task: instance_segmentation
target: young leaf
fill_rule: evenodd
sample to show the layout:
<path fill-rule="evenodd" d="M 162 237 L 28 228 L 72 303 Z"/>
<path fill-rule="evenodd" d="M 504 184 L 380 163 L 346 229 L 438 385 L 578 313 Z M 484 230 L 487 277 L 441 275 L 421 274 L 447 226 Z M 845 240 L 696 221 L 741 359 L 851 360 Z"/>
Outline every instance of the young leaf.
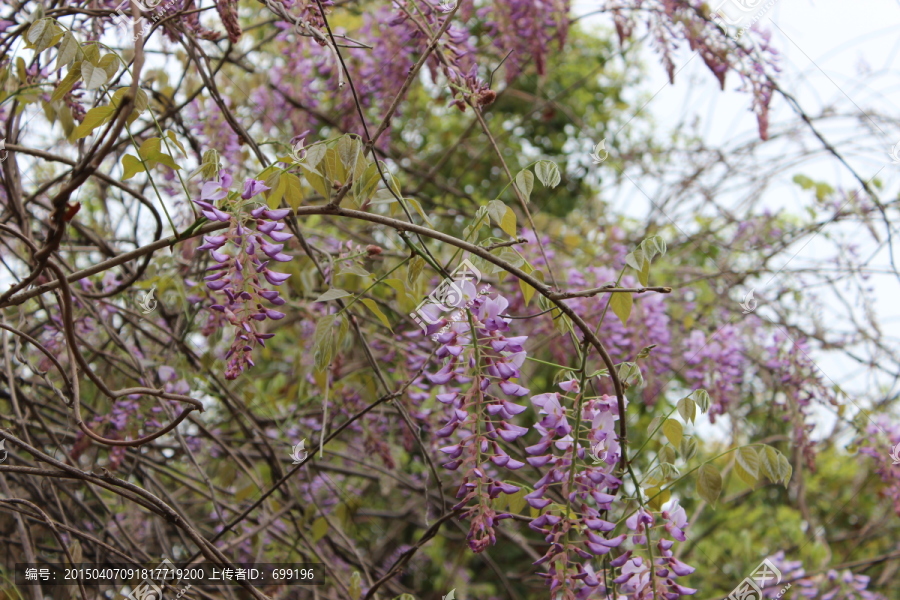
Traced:
<path fill-rule="evenodd" d="M 519 172 L 516 176 L 514 184 L 521 194 L 526 202 L 530 200 L 530 196 L 534 185 L 534 176 L 529 170 L 524 170 Z"/>
<path fill-rule="evenodd" d="M 407 264 L 407 281 L 411 287 L 415 285 L 426 263 L 423 258 L 417 255 Z"/>
<path fill-rule="evenodd" d="M 327 150 L 325 143 L 318 143 L 320 144 L 315 144 L 307 148 L 307 152 L 305 160 L 305 166 L 310 169 L 315 169 L 325 155 Z"/>
<path fill-rule="evenodd" d="M 81 63 L 81 73 L 86 89 L 90 90 L 99 88 L 109 80 L 109 75 L 102 67 L 96 66 L 86 60 Z"/>
<path fill-rule="evenodd" d="M 792 467 L 789 461 L 783 454 L 779 453 L 778 456 L 778 475 L 785 488 L 787 487 L 792 475 Z"/>
<path fill-rule="evenodd" d="M 665 436 L 673 446 L 678 446 L 683 438 L 683 428 L 680 422 L 673 419 L 667 419 L 663 424 L 662 429 Z"/>
<path fill-rule="evenodd" d="M 720 474 L 716 467 L 708 463 L 701 466 L 698 473 L 697 486 L 698 495 L 704 500 L 710 504 L 714 505 L 717 501 L 722 491 L 722 479 Z"/>
<path fill-rule="evenodd" d="M 703 413 L 707 412 L 710 406 L 711 402 L 710 396 L 706 390 L 702 389 L 697 389 L 691 393 L 689 397 L 693 399 L 699 407 Z"/>
<path fill-rule="evenodd" d="M 677 407 L 679 413 L 685 423 L 689 422 L 693 423 L 696 415 L 696 405 L 692 399 L 688 396 L 683 398 L 678 402 Z"/>
<path fill-rule="evenodd" d="M 124 155 L 122 159 L 123 171 L 123 181 L 128 180 L 136 174 L 145 171 L 144 164 L 136 157 L 132 155 Z"/>
<path fill-rule="evenodd" d="M 679 447 L 680 452 L 684 461 L 686 462 L 692 459 L 697 454 L 697 440 L 693 437 L 683 437 Z"/>
<path fill-rule="evenodd" d="M 536 175 L 543 185 L 550 188 L 554 188 L 560 183 L 561 179 L 559 169 L 555 162 L 548 160 L 542 160 L 535 163 L 534 170 Z"/>
<path fill-rule="evenodd" d="M 329 529 L 329 525 L 324 517 L 319 517 L 313 522 L 312 527 L 312 538 L 313 542 L 317 542 L 326 535 Z"/>
<path fill-rule="evenodd" d="M 372 311 L 385 327 L 392 331 L 390 323 L 388 319 L 380 309 L 375 301 L 367 298 L 362 298 L 361 302 Z"/>
<path fill-rule="evenodd" d="M 759 457 L 755 450 L 750 447 L 741 447 L 736 454 L 736 462 L 739 466 L 756 480 L 758 479 L 760 462 Z"/>
<path fill-rule="evenodd" d="M 769 446 L 763 446 L 758 450 L 760 472 L 768 478 L 771 482 L 776 483 L 783 478 L 779 475 L 779 467 L 778 462 L 779 452 L 775 449 Z"/>
<path fill-rule="evenodd" d="M 109 121 L 114 113 L 115 108 L 111 106 L 98 106 L 89 110 L 85 116 L 81 124 L 77 126 L 70 136 L 69 140 L 73 142 L 90 134 L 93 130 Z"/>
<path fill-rule="evenodd" d="M 327 315 L 319 319 L 314 334 L 314 349 L 315 365 L 317 370 L 321 371 L 330 364 L 334 354 L 334 341 L 333 326 L 337 315 Z"/>
<path fill-rule="evenodd" d="M 673 447 L 668 445 L 664 445 L 658 453 L 659 463 L 662 464 L 667 463 L 672 464 L 675 460 L 675 451 Z"/>
<path fill-rule="evenodd" d="M 360 573 L 358 571 L 354 571 L 350 579 L 350 584 L 348 588 L 349 595 L 351 600 L 357 600 L 361 597 L 362 591 L 362 586 Z"/>
<path fill-rule="evenodd" d="M 57 70 L 76 61 L 83 56 L 79 43 L 71 31 L 66 31 L 63 36 L 58 50 L 55 68 Z"/>
<path fill-rule="evenodd" d="M 661 490 L 656 487 L 651 488 L 644 491 L 648 498 L 648 506 L 653 510 L 661 510 L 663 504 L 664 504 L 671 498 L 671 493 L 668 489 L 660 491 Z"/>
<path fill-rule="evenodd" d="M 67 93 L 71 90 L 74 85 L 81 77 L 81 63 L 75 63 L 68 71 L 65 78 L 58 84 L 51 97 L 50 101 L 53 103 L 62 100 Z"/>
<path fill-rule="evenodd" d="M 314 302 L 321 302 L 338 299 L 343 297 L 352 296 L 352 294 L 344 290 L 337 288 L 333 288 L 328 290 L 318 297 Z"/>
<path fill-rule="evenodd" d="M 633 295 L 630 293 L 625 292 L 621 293 L 612 293 L 609 303 L 610 303 L 610 307 L 619 318 L 623 325 L 625 325 L 631 313 L 633 305 Z"/>
<path fill-rule="evenodd" d="M 42 18 L 33 23 L 26 33 L 25 38 L 27 46 L 38 53 L 56 44 L 63 35 L 63 29 L 51 18 Z"/>

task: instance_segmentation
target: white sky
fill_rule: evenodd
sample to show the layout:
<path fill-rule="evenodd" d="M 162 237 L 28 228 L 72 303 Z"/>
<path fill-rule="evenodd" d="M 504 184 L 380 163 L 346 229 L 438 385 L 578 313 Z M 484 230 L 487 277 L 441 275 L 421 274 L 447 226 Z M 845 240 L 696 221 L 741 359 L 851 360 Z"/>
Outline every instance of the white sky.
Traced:
<path fill-rule="evenodd" d="M 884 203 L 896 198 L 900 189 L 900 165 L 892 164 L 889 152 L 900 140 L 900 123 L 896 122 L 898 91 L 900 87 L 900 2 L 893 0 L 864 0 L 851 3 L 837 0 L 778 0 L 757 25 L 772 32 L 772 44 L 781 54 L 780 85 L 796 97 L 807 114 L 816 115 L 825 107 L 834 107 L 838 112 L 857 115 L 855 119 L 833 120 L 816 125 L 865 180 L 877 175 L 885 184 L 880 197 Z M 648 47 L 645 57 L 648 68 L 643 93 L 657 94 L 645 108 L 659 127 L 658 139 L 664 139 L 666 132 L 698 116 L 702 120 L 700 130 L 709 145 L 730 146 L 757 138 L 756 116 L 750 111 L 750 94 L 737 91 L 738 77 L 730 73 L 725 93 L 701 60 L 682 48 L 675 62 L 680 71 L 670 86 L 657 54 Z M 810 197 L 790 181 L 798 172 L 851 191 L 860 187 L 851 174 L 832 157 L 818 156 L 774 180 L 763 198 L 764 205 L 774 208 L 798 207 Z M 873 300 L 885 334 L 895 344 L 900 337 L 900 304 L 896 300 L 900 284 L 893 275 L 872 275 Z M 850 390 L 875 392 L 873 382 L 862 374 L 857 364 L 827 356 L 813 357 L 828 378 Z M 834 256 L 834 247 L 822 239 L 814 239 L 790 262 L 793 268 Z M 772 132 L 797 119 L 785 101 L 776 94 L 770 120 Z M 869 234 L 858 235 L 853 227 L 838 225 L 846 236 L 862 243 L 862 257 L 877 251 Z M 646 215 L 651 205 L 642 194 L 628 195 L 629 212 Z M 596 2 L 576 0 L 574 14 L 584 14 L 596 10 Z M 885 247 L 871 263 L 872 267 L 888 269 L 889 257 Z M 765 288 L 755 292 L 764 317 Z M 822 147 L 810 135 L 805 147 L 818 150 Z M 591 17 L 585 22 L 609 25 L 605 17 Z M 773 142 L 762 151 L 779 153 L 779 142 Z M 900 264 L 900 234 L 896 235 L 896 261 Z M 732 299 L 737 302 L 746 290 L 735 290 Z M 877 113 L 894 116 L 895 121 L 878 119 Z M 827 311 L 834 300 L 822 295 Z M 823 415 L 823 425 L 830 428 L 830 417 Z"/>

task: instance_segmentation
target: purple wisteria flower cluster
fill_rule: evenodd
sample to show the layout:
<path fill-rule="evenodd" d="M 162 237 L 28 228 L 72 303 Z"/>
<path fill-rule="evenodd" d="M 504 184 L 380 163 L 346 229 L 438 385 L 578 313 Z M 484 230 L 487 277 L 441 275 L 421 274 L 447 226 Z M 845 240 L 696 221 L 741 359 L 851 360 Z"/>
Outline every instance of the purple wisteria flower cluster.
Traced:
<path fill-rule="evenodd" d="M 470 304 L 471 322 L 440 319 L 428 326 L 428 334 L 448 328 L 435 336 L 440 346 L 435 354 L 445 362 L 437 373 L 427 373 L 426 378 L 434 384 L 471 384 L 465 393 L 455 389 L 438 395 L 437 399 L 448 406 L 449 421 L 434 434 L 441 439 L 456 436 L 455 443 L 440 449 L 452 459 L 442 466 L 455 471 L 462 468 L 464 475 L 456 497 L 460 500 L 456 508 L 466 507 L 461 516 L 470 520 L 469 547 L 476 553 L 495 543 L 494 523 L 512 516 L 507 513 L 496 513 L 490 501 L 502 494 L 516 494 L 521 487 L 501 481 L 493 466 L 516 470 L 525 466 L 524 462 L 514 459 L 503 448 L 500 442 L 513 443 L 528 430 L 510 422 L 513 417 L 525 411 L 526 407 L 508 399 L 526 396 L 530 390 L 513 381 L 521 377 L 520 368 L 526 357 L 523 345 L 528 336 L 508 336 L 510 319 L 501 316 L 509 306 L 506 298 L 477 295 Z M 467 376 L 470 369 L 475 371 L 474 377 Z"/>
<path fill-rule="evenodd" d="M 211 273 L 205 277 L 208 289 L 223 294 L 225 301 L 210 306 L 212 310 L 220 312 L 235 328 L 235 337 L 225 357 L 228 361 L 225 373 L 226 379 L 233 380 L 254 363 L 251 356 L 254 348 L 265 344 L 275 334 L 260 330 L 260 324 L 267 319 L 278 320 L 284 318 L 284 313 L 264 305 L 264 301 L 276 306 L 284 305 L 285 301 L 277 290 L 268 288 L 281 286 L 291 275 L 269 269 L 270 262 L 289 262 L 293 258 L 283 252 L 284 244 L 292 235 L 284 232 L 285 224 L 281 221 L 291 213 L 290 209 L 270 209 L 264 204 L 245 213 L 252 199 L 270 188 L 260 181 L 253 179 L 246 180 L 239 202 L 235 199 L 229 213 L 220 202 L 230 197 L 229 188 L 233 179 L 227 174 L 223 174 L 220 181 L 210 181 L 203 184 L 200 198 L 193 201 L 202 209 L 202 214 L 210 220 L 229 223 L 229 228 L 222 234 L 204 236 L 204 243 L 197 250 L 207 250 L 215 263 L 206 270 Z"/>
<path fill-rule="evenodd" d="M 641 554 L 652 542 L 649 531 L 655 526 L 663 529 L 675 540 L 684 542 L 687 519 L 684 509 L 674 503 L 660 514 L 659 523 L 652 513 L 641 507 L 625 520 L 625 526 L 632 532 L 613 536 L 616 524 L 607 519 L 622 481 L 613 472 L 619 461 L 621 451 L 615 430 L 619 417 L 616 398 L 608 396 L 582 399 L 578 440 L 573 435 L 577 428 L 568 422 L 577 412 L 566 407 L 571 404 L 577 406 L 581 384 L 576 380 L 561 382 L 560 388 L 574 397 L 556 392 L 538 395 L 531 399 L 543 419 L 533 427 L 542 435 L 539 443 L 526 448 L 529 464 L 536 467 L 552 466 L 525 497 L 532 508 L 548 510 L 529 524 L 531 528 L 543 533 L 550 546 L 536 564 L 548 564 L 548 572 L 540 574 L 548 580 L 553 596 L 568 600 L 580 600 L 611 591 L 604 573 L 594 568 L 593 560 L 610 555 L 607 569 L 619 595 L 635 600 L 659 597 L 671 600 L 697 591 L 674 582 L 675 578 L 690 574 L 694 569 L 676 559 L 671 551 L 674 540 L 658 539 L 654 574 L 650 570 L 650 558 Z M 620 553 L 613 559 L 611 553 L 618 549 Z M 619 568 L 619 576 L 611 572 L 613 568 Z M 594 464 L 585 462 L 589 456 Z"/>
<path fill-rule="evenodd" d="M 798 588 L 797 594 L 803 598 L 819 600 L 887 600 L 882 594 L 866 590 L 871 579 L 867 576 L 859 574 L 854 575 L 849 569 L 839 572 L 833 569 L 817 575 L 807 576 L 801 561 L 787 561 L 783 550 L 768 558 L 779 570 L 782 575 L 782 582 L 762 589 L 763 595 L 767 598 L 772 599 L 777 598 L 787 583 Z"/>
<path fill-rule="evenodd" d="M 542 473 L 529 492 L 519 494 L 537 514 L 529 526 L 544 535 L 548 548 L 535 565 L 543 565 L 552 596 L 561 600 L 582 600 L 615 587 L 620 595 L 633 600 L 660 597 L 670 600 L 696 592 L 675 582 L 676 578 L 690 574 L 694 569 L 675 558 L 671 549 L 676 541 L 685 541 L 686 512 L 674 502 L 657 516 L 641 508 L 624 522 L 630 533 L 612 534 L 617 527 L 609 516 L 623 481 L 614 473 L 621 455 L 616 429 L 620 414 L 616 398 L 608 396 L 581 398 L 581 382 L 573 379 L 558 384 L 562 391 L 534 395 L 530 401 L 541 420 L 532 427 L 541 435 L 538 442 L 525 448 L 525 462 Z M 439 370 L 424 374 L 429 383 L 444 388 L 435 398 L 447 406 L 448 418 L 434 436 L 454 442 L 440 449 L 450 459 L 443 467 L 464 473 L 457 494 L 462 517 L 470 521 L 468 544 L 478 553 L 496 542 L 495 524 L 513 516 L 494 507 L 499 494 L 518 495 L 523 486 L 502 480 L 498 467 L 520 472 L 526 463 L 509 455 L 503 444 L 513 444 L 529 430 L 511 421 L 528 409 L 514 400 L 531 393 L 521 382 L 527 336 L 509 336 L 508 301 L 501 295 L 488 296 L 469 290 L 468 314 L 461 319 L 451 315 L 434 315 L 424 333 L 440 345 L 434 354 L 442 361 Z M 652 542 L 658 546 L 652 556 L 645 550 Z M 660 534 L 651 539 L 650 529 L 658 529 Z"/>

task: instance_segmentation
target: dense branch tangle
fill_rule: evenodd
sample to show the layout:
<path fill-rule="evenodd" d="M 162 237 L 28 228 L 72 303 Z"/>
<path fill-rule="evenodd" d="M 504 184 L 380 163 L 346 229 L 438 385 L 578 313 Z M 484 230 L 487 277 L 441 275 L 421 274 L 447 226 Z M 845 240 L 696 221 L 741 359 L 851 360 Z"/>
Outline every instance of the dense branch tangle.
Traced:
<path fill-rule="evenodd" d="M 297 591 L 301 598 L 392 598 L 403 593 L 441 595 L 454 587 L 456 565 L 495 583 L 487 592 L 518 600 L 550 581 L 552 597 L 646 597 L 646 592 L 688 594 L 674 580 L 691 572 L 663 542 L 683 541 L 684 510 L 665 502 L 674 493 L 690 498 L 684 478 L 700 474 L 699 513 L 722 492 L 721 475 L 739 467 L 754 484 L 791 482 L 805 521 L 820 519 L 805 504 L 801 463 L 809 454 L 804 396 L 790 396 L 787 433 L 735 429 L 726 451 L 698 452 L 696 436 L 684 433 L 698 411 L 744 418 L 723 385 L 710 396 L 698 389 L 732 374 L 729 359 L 697 361 L 732 316 L 701 301 L 695 331 L 661 303 L 699 281 L 714 289 L 717 276 L 741 282 L 767 271 L 771 259 L 843 215 L 797 227 L 759 254 L 760 266 L 718 254 L 713 274 L 694 248 L 727 241 L 736 219 L 689 234 L 663 219 L 640 228 L 594 207 L 596 165 L 586 171 L 566 149 L 611 130 L 613 115 L 586 123 L 574 107 L 586 96 L 617 98 L 632 64 L 598 84 L 596 74 L 618 70 L 599 38 L 574 34 L 601 49 L 573 60 L 551 48 L 590 53 L 591 44 L 563 46 L 570 24 L 561 2 L 431 3 L 403 0 L 384 10 L 350 2 L 350 32 L 340 2 L 267 2 L 257 8 L 224 0 L 143 10 L 133 4 L 126 51 L 115 53 L 112 10 L 24 4 L 0 38 L 7 81 L 0 106 L 6 142 L 2 171 L 2 398 L 11 408 L 3 437 L 11 460 L 0 466 L 2 532 L 30 560 L 116 559 L 143 565 L 163 555 L 183 561 L 321 562 L 327 587 Z M 743 351 L 755 369 L 773 396 L 820 382 L 796 344 L 764 341 Z M 408 315 L 436 286 L 446 292 L 464 258 L 480 269 L 482 290 L 458 287 L 469 302 L 424 334 Z M 723 36 L 707 32 L 708 17 L 668 4 L 648 9 L 663 39 L 696 14 L 687 32 L 715 73 Z M 796 381 L 776 378 L 775 357 L 805 374 Z M 771 325 L 799 338 L 804 331 L 780 313 Z M 701 169 L 679 181 L 677 194 L 691 194 Z M 286 595 L 289 590 L 247 588 L 257 598 Z M 678 243 L 679 258 L 668 261 L 664 239 Z M 599 58 L 602 66 L 585 73 L 579 58 Z M 44 145 L 38 135 L 61 130 L 66 137 Z M 742 439 L 762 433 L 779 448 Z M 238 595 L 195 588 L 188 596 Z M 613 6 L 622 39 L 630 26 Z"/>

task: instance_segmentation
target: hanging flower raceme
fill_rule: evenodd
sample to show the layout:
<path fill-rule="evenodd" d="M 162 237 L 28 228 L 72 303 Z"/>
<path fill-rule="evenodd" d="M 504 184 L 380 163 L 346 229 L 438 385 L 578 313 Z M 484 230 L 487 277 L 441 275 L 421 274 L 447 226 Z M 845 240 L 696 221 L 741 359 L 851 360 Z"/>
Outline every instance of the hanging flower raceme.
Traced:
<path fill-rule="evenodd" d="M 292 235 L 283 231 L 286 225 L 280 221 L 290 214 L 290 209 L 271 209 L 263 205 L 245 212 L 254 197 L 269 189 L 263 182 L 252 179 L 247 180 L 239 200 L 235 198 L 233 207 L 224 207 L 221 202 L 229 197 L 230 175 L 224 174 L 221 181 L 206 182 L 202 188 L 200 198 L 194 201 L 202 210 L 203 215 L 211 220 L 229 223 L 228 230 L 218 235 L 204 236 L 204 243 L 197 250 L 207 250 L 215 263 L 206 270 L 210 273 L 205 279 L 208 288 L 222 296 L 222 302 L 212 305 L 211 309 L 220 312 L 235 328 L 235 337 L 225 357 L 228 361 L 225 374 L 227 380 L 236 379 L 248 366 L 253 366 L 252 351 L 274 335 L 260 330 L 260 324 L 267 319 L 280 320 L 285 314 L 266 305 L 280 306 L 286 303 L 276 289 L 288 279 L 290 275 L 269 269 L 270 263 L 288 262 L 293 258 L 283 252 L 284 244 Z"/>
<path fill-rule="evenodd" d="M 520 487 L 500 480 L 496 467 L 518 470 L 526 464 L 509 456 L 503 447 L 503 443 L 512 443 L 527 432 L 526 428 L 510 423 L 511 419 L 527 409 L 509 398 L 523 397 L 530 391 L 514 381 L 521 376 L 520 368 L 526 356 L 523 346 L 527 336 L 506 337 L 510 320 L 502 316 L 509 304 L 502 296 L 490 297 L 470 291 L 468 309 L 457 310 L 449 319 L 436 320 L 437 331 L 432 337 L 440 346 L 435 355 L 445 362 L 437 372 L 425 374 L 430 383 L 440 385 L 469 384 L 466 392 L 455 390 L 436 395 L 438 400 L 448 406 L 449 420 L 435 435 L 441 438 L 456 437 L 455 443 L 440 449 L 452 459 L 442 466 L 451 470 L 461 470 L 465 473 L 457 494 L 457 508 L 467 507 L 462 516 L 470 520 L 469 547 L 477 553 L 496 541 L 493 527 L 496 522 L 512 516 L 506 513 L 496 514 L 490 501 L 502 494 L 515 494 Z"/>

